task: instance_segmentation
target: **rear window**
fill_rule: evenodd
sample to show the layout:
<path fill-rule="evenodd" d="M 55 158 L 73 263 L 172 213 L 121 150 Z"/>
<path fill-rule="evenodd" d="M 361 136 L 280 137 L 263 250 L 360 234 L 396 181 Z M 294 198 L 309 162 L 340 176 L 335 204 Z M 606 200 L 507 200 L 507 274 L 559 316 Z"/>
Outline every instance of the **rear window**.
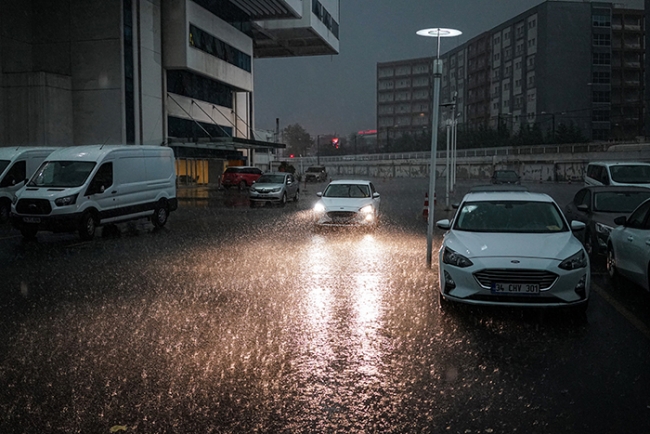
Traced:
<path fill-rule="evenodd" d="M 242 172 L 243 169 L 239 168 L 231 167 L 232 168 L 227 168 L 224 173 L 228 174 L 229 173 L 238 173 Z"/>
<path fill-rule="evenodd" d="M 632 164 L 628 165 L 618 165 L 610 167 L 611 179 L 617 183 L 636 184 L 643 184 L 650 183 L 650 165 L 645 165 Z"/>

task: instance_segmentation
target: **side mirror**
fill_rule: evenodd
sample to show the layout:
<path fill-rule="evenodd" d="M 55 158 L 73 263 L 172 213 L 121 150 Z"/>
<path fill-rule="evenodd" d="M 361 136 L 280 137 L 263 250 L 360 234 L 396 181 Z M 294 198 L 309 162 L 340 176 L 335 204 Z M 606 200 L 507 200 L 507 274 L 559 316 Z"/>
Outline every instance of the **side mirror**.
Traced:
<path fill-rule="evenodd" d="M 374 198 L 379 198 L 380 196 L 381 195 L 377 192 L 374 192 L 372 196 Z"/>
<path fill-rule="evenodd" d="M 614 219 L 614 223 L 619 226 L 623 226 L 626 225 L 627 221 L 627 217 L 625 216 L 620 216 Z"/>
<path fill-rule="evenodd" d="M 571 221 L 571 230 L 574 231 L 580 231 L 585 229 L 586 225 L 584 222 L 576 221 L 578 220 L 575 220 Z"/>
<path fill-rule="evenodd" d="M 318 197 L 322 197 L 323 193 L 321 192 L 317 192 L 316 195 Z"/>
<path fill-rule="evenodd" d="M 444 219 L 436 222 L 436 226 L 441 229 L 448 230 L 451 228 L 451 223 L 449 219 Z"/>

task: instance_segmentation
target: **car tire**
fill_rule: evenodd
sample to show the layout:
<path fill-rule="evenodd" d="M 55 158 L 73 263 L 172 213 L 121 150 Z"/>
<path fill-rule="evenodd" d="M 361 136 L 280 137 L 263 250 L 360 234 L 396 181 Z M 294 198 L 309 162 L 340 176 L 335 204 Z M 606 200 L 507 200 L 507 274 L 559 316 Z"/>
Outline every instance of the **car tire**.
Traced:
<path fill-rule="evenodd" d="M 86 211 L 82 216 L 79 222 L 78 231 L 81 239 L 85 241 L 91 240 L 94 237 L 97 225 L 95 218 L 92 212 Z"/>
<path fill-rule="evenodd" d="M 238 185 L 238 187 L 240 191 L 244 190 L 247 186 L 246 181 L 241 181 Z"/>
<path fill-rule="evenodd" d="M 615 264 L 616 260 L 615 255 L 613 248 L 611 244 L 609 244 L 607 250 L 606 264 L 607 276 L 611 282 L 615 282 L 617 279 L 619 274 Z"/>
<path fill-rule="evenodd" d="M 287 202 L 287 196 L 286 192 L 284 192 L 281 198 L 280 202 L 280 206 L 285 206 Z"/>
<path fill-rule="evenodd" d="M 155 228 L 160 228 L 164 227 L 168 220 L 169 212 L 166 203 L 161 202 L 156 205 L 153 215 L 151 217 L 151 221 Z"/>
<path fill-rule="evenodd" d="M 11 204 L 9 200 L 1 200 L 0 203 L 0 223 L 4 223 L 3 224 L 8 222 L 10 218 L 10 208 Z"/>
<path fill-rule="evenodd" d="M 32 240 L 36 239 L 36 235 L 38 231 L 38 227 L 37 225 L 29 224 L 23 224 L 20 228 L 21 235 L 22 235 L 24 239 L 28 240 Z"/>
<path fill-rule="evenodd" d="M 298 190 L 297 189 L 294 197 L 294 202 L 298 202 L 299 200 L 300 191 Z"/>

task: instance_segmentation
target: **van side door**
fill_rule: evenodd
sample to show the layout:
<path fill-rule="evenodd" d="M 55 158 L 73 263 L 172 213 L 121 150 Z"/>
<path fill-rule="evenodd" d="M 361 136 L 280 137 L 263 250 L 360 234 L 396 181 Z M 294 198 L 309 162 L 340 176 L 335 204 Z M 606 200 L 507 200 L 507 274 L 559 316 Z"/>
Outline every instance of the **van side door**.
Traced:
<path fill-rule="evenodd" d="M 119 197 L 114 185 L 113 162 L 108 161 L 102 164 L 96 172 L 89 184 L 84 195 L 96 203 L 102 221 L 108 218 L 114 217 L 116 211 L 119 206 Z"/>

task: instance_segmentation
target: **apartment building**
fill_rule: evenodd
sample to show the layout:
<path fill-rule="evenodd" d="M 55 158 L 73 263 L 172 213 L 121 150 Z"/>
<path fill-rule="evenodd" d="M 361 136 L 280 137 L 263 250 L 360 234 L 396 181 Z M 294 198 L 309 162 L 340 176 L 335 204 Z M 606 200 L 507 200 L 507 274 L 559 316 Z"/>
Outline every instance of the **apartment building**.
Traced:
<path fill-rule="evenodd" d="M 441 126 L 453 116 L 466 128 L 506 128 L 513 134 L 526 125 L 536 125 L 551 137 L 563 125 L 579 129 L 586 138 L 593 140 L 629 140 L 644 135 L 644 80 L 645 68 L 643 60 L 645 39 L 643 2 L 636 0 L 616 3 L 562 0 L 545 2 L 475 37 L 442 55 L 443 73 L 441 80 Z M 377 64 L 377 125 L 379 138 L 417 131 L 418 124 L 431 125 L 430 108 L 423 110 L 425 96 L 432 100 L 432 74 L 421 76 L 422 83 L 428 79 L 429 86 L 418 89 L 419 99 L 397 87 L 414 81 L 413 65 L 430 72 L 433 58 L 424 58 Z M 403 98 L 396 102 L 399 91 Z"/>
<path fill-rule="evenodd" d="M 177 157 L 239 160 L 249 164 L 262 164 L 273 150 L 285 145 L 274 143 L 273 137 L 260 135 L 255 128 L 254 113 L 253 58 L 328 55 L 337 54 L 339 50 L 339 0 L 110 0 L 3 0 L 0 28 L 0 146 L 25 145 L 48 145 L 65 146 L 101 143 L 152 144 L 174 146 Z"/>

